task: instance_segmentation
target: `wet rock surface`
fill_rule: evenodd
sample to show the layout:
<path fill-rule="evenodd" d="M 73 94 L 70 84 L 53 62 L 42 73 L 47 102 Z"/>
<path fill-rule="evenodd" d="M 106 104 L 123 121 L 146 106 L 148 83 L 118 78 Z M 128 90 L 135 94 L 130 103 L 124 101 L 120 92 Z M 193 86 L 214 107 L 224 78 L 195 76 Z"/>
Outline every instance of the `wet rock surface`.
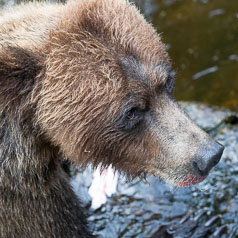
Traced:
<path fill-rule="evenodd" d="M 217 237 L 228 238 L 233 238 L 238 237 L 238 115 L 228 110 L 215 107 L 210 107 L 203 104 L 191 103 L 181 103 L 181 105 L 194 121 L 213 136 L 226 147 L 221 162 L 211 172 L 206 180 L 198 185 L 187 188 L 174 188 L 154 177 L 150 176 L 147 178 L 147 182 L 136 180 L 129 182 L 122 178 L 119 179 L 118 190 L 116 194 L 109 198 L 105 205 L 95 211 L 90 211 L 89 221 L 94 234 L 98 237 L 112 238 L 119 237 L 134 237 L 139 238 L 150 237 L 157 238 L 177 237 L 203 238 L 208 237 L 213 238 Z M 72 184 L 77 193 L 83 201 L 85 207 L 89 208 L 91 203 L 87 190 L 91 183 L 91 172 L 88 168 L 84 173 L 74 172 Z"/>

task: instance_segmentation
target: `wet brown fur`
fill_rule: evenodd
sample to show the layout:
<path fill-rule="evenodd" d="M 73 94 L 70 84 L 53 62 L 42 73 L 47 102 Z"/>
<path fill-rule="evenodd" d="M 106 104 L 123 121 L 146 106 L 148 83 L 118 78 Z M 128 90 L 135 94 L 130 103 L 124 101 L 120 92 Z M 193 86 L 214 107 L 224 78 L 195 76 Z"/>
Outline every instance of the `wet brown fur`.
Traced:
<path fill-rule="evenodd" d="M 71 190 L 67 177 L 59 165 L 61 160 L 67 157 L 72 162 L 84 167 L 88 165 L 108 167 L 111 163 L 114 168 L 133 177 L 149 172 L 153 173 L 175 185 L 183 178 L 191 173 L 189 162 L 208 136 L 193 124 L 181 110 L 172 98 L 173 78 L 170 68 L 170 62 L 164 46 L 156 32 L 144 19 L 134 5 L 122 0 L 78 0 L 69 2 L 65 5 L 36 3 L 18 7 L 1 13 L 0 28 L 0 222 L 0 237 L 12 238 L 19 237 L 29 238 L 48 237 L 90 237 L 83 213 L 75 195 Z M 137 108 L 136 115 L 141 117 L 139 125 L 132 125 L 130 119 L 125 119 L 127 114 L 133 108 Z"/>

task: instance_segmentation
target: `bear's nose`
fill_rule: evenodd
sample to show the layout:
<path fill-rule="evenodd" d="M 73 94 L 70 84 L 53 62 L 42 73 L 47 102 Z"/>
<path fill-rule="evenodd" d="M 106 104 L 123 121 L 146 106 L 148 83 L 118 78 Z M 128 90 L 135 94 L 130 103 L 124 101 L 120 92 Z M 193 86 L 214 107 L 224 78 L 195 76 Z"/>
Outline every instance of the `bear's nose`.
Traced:
<path fill-rule="evenodd" d="M 208 174 L 212 167 L 214 167 L 219 161 L 222 155 L 224 148 L 224 146 L 217 142 L 214 141 L 211 143 L 212 142 L 208 143 L 208 144 L 205 149 L 201 149 L 197 154 L 196 156 L 196 160 L 192 161 L 192 167 L 193 171 L 196 175 L 203 176 L 209 175 Z"/>

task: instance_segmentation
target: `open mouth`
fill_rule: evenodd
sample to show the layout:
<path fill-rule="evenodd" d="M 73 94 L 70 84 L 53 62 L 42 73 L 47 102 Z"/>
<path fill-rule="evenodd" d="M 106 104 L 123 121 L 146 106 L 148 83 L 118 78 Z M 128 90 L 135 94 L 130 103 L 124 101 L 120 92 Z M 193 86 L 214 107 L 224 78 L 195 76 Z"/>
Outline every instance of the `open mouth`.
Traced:
<path fill-rule="evenodd" d="M 178 187 L 188 187 L 188 186 L 197 184 L 203 181 L 206 177 L 207 176 L 199 176 L 191 175 L 187 177 L 181 181 L 178 185 Z"/>

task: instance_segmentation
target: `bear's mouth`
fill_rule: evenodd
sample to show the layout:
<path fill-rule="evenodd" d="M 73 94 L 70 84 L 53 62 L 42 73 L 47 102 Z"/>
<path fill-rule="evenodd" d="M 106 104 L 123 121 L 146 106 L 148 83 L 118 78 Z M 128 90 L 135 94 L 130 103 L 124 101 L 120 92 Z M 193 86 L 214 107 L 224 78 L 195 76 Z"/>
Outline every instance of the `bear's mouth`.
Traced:
<path fill-rule="evenodd" d="M 207 176 L 199 176 L 191 175 L 187 177 L 180 182 L 179 183 L 177 186 L 180 187 L 188 187 L 188 186 L 197 184 L 203 181 Z"/>

